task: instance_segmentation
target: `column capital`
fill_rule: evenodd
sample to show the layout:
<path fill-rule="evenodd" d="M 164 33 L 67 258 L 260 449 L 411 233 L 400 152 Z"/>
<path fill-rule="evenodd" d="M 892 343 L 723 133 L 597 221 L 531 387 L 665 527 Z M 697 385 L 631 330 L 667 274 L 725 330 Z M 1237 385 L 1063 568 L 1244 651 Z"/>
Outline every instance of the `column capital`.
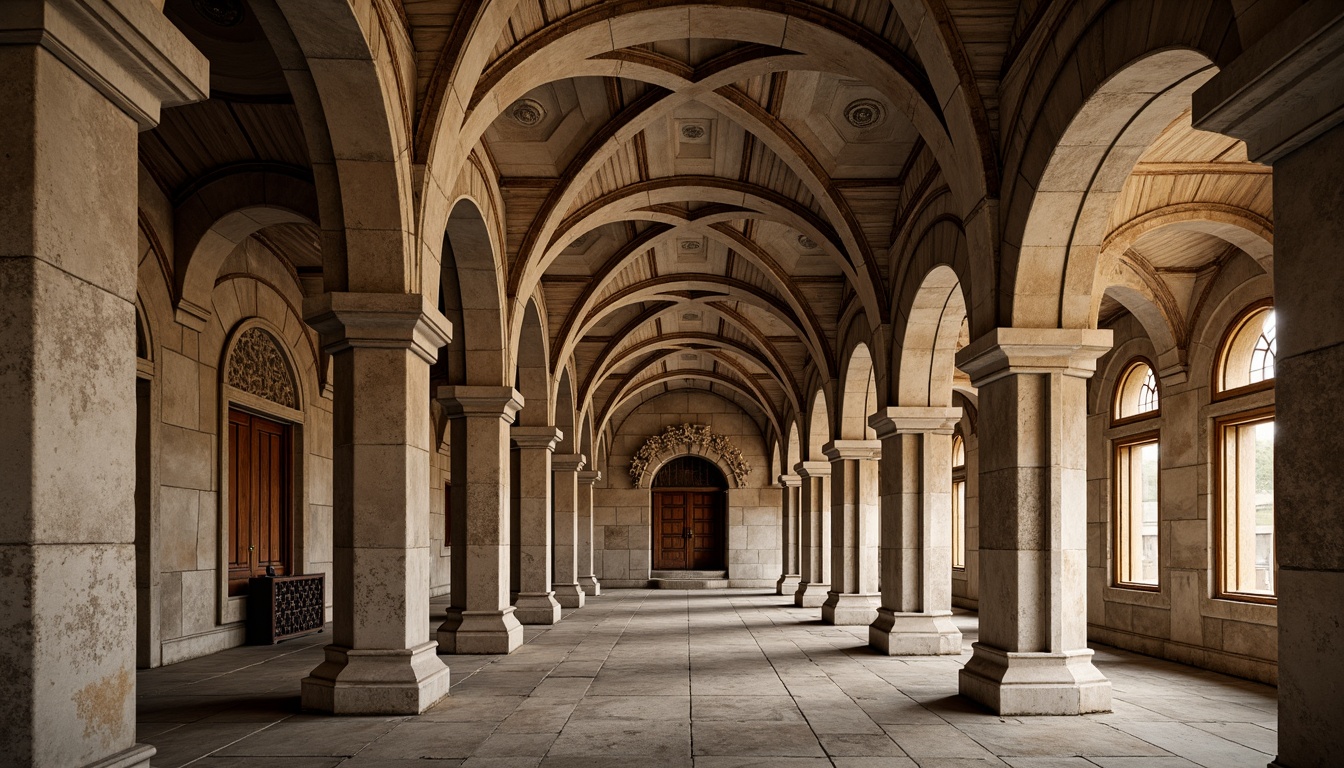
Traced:
<path fill-rule="evenodd" d="M 0 15 L 0 45 L 29 44 L 44 48 L 137 122 L 141 131 L 151 129 L 159 123 L 160 109 L 205 100 L 209 91 L 209 62 L 163 14 L 160 3 L 137 0 L 119 3 L 108 0 L 22 0 L 5 3 L 5 13 Z"/>
<path fill-rule="evenodd" d="M 869 426 L 875 430 L 880 440 L 903 434 L 952 434 L 954 428 L 960 419 L 962 410 L 960 407 L 937 407 L 903 406 L 885 408 L 870 416 L 868 420 Z"/>
<path fill-rule="evenodd" d="M 539 426 L 515 426 L 510 429 L 510 438 L 521 448 L 540 448 L 553 452 L 557 444 L 563 437 L 563 433 L 553 425 Z"/>
<path fill-rule="evenodd" d="M 439 348 L 451 341 L 452 327 L 450 322 L 421 294 L 330 292 L 307 298 L 303 306 L 305 321 L 319 333 L 325 352 L 335 353 L 354 348 L 410 349 L 431 365 L 437 359 Z"/>
<path fill-rule="evenodd" d="M 571 454 L 554 454 L 552 458 L 552 466 L 553 472 L 579 472 L 586 464 L 587 458 L 584 454 L 578 453 Z"/>
<path fill-rule="evenodd" d="M 601 471 L 593 470 L 583 471 L 578 472 L 578 481 L 582 484 L 591 486 L 600 480 L 602 475 Z"/>
<path fill-rule="evenodd" d="M 802 479 L 825 477 L 830 475 L 831 471 L 830 461 L 804 461 L 796 464 L 794 468 L 797 475 Z"/>
<path fill-rule="evenodd" d="M 1344 77 L 1344 6 L 1330 2 L 1307 2 L 1277 24 L 1195 92 L 1192 98 L 1195 128 L 1245 140 L 1251 161 L 1271 164 L 1344 121 L 1344 90 L 1339 87 Z"/>
<path fill-rule="evenodd" d="M 512 423 L 518 410 L 524 406 L 523 395 L 511 387 L 481 386 L 441 386 L 436 393 L 436 399 L 444 408 L 450 418 L 458 418 L 470 416 L 495 416 L 503 419 L 508 423 Z"/>
<path fill-rule="evenodd" d="M 822 447 L 823 452 L 831 462 L 850 460 L 878 460 L 881 455 L 881 443 L 877 440 L 861 440 L 842 439 L 828 442 Z"/>
<path fill-rule="evenodd" d="M 1012 374 L 1057 372 L 1080 378 L 1090 378 L 1095 371 L 1096 361 L 1112 348 L 1112 333 L 1109 329 L 1005 328 L 995 329 L 975 340 L 956 354 L 956 366 L 970 376 L 973 385 L 978 387 Z"/>
<path fill-rule="evenodd" d="M 781 487 L 797 487 L 801 485 L 802 479 L 798 474 L 782 474 L 778 476 L 778 482 Z"/>

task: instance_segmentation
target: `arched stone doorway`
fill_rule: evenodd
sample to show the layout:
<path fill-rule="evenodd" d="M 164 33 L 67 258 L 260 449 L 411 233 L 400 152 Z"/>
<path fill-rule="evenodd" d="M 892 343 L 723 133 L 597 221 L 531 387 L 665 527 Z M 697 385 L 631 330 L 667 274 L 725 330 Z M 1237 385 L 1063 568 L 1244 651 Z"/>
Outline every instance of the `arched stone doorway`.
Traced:
<path fill-rule="evenodd" d="M 652 484 L 652 565 L 654 571 L 717 571 L 726 569 L 727 537 L 727 479 L 715 464 L 697 456 L 683 456 L 670 461 L 658 471 Z"/>

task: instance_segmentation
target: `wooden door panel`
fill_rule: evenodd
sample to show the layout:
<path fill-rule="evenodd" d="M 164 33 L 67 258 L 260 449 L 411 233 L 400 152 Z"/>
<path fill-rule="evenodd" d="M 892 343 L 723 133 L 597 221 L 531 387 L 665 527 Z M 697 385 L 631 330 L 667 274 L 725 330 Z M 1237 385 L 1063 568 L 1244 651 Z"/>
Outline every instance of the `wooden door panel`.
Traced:
<path fill-rule="evenodd" d="M 229 595 L 245 594 L 249 577 L 265 575 L 267 566 L 272 566 L 278 576 L 289 573 L 290 546 L 289 483 L 288 472 L 289 450 L 289 426 L 238 411 L 229 410 L 229 546 Z"/>
<path fill-rule="evenodd" d="M 657 570 L 717 570 L 724 568 L 724 517 L 722 509 L 723 492 L 677 491 L 653 491 L 653 505 L 655 522 L 653 567 Z"/>
<path fill-rule="evenodd" d="M 722 518 L 719 501 L 722 497 L 721 493 L 697 493 L 692 494 L 690 507 L 692 522 L 693 535 L 690 541 L 691 550 L 690 554 L 691 568 L 701 570 L 715 570 L 723 567 L 723 554 Z"/>

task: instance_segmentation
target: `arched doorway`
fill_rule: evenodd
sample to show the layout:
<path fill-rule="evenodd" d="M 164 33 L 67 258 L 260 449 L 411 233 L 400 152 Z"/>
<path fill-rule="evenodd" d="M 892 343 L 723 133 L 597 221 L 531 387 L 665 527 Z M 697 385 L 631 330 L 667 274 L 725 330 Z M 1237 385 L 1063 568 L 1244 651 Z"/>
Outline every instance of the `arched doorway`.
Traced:
<path fill-rule="evenodd" d="M 659 470 L 652 484 L 653 537 L 652 546 L 653 570 L 722 570 L 726 568 L 726 478 L 715 464 L 697 456 L 683 456 L 673 460 Z"/>

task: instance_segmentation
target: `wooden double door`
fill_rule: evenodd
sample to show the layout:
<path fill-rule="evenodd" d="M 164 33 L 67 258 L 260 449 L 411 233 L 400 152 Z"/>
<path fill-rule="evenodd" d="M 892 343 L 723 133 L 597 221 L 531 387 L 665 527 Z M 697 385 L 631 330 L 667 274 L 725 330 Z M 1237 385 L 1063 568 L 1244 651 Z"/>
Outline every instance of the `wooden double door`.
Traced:
<path fill-rule="evenodd" d="M 722 570 L 725 566 L 726 535 L 724 492 L 717 489 L 690 488 L 686 489 L 659 489 L 653 491 L 654 532 L 653 537 L 653 570 Z"/>
<path fill-rule="evenodd" d="M 229 417 L 229 595 L 246 594 L 249 577 L 266 575 L 267 566 L 273 567 L 276 575 L 286 575 L 290 572 L 291 531 L 289 467 L 291 459 L 290 426 L 230 408 Z"/>

